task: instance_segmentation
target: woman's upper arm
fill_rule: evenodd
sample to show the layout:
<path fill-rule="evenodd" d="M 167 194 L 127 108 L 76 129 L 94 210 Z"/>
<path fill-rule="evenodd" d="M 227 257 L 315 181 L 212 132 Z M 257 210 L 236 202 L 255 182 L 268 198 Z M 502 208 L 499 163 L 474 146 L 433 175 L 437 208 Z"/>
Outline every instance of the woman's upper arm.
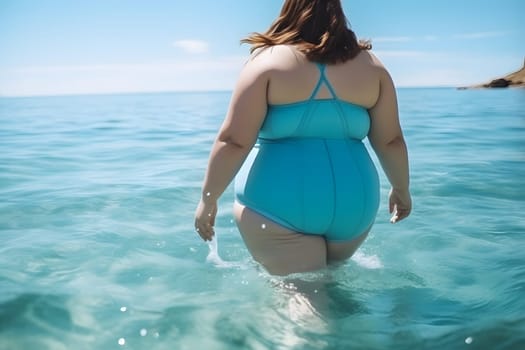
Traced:
<path fill-rule="evenodd" d="M 231 143 L 241 147 L 247 147 L 251 148 L 255 142 L 260 128 L 264 120 L 267 109 L 267 100 L 268 72 L 265 68 L 262 62 L 258 62 L 257 58 L 252 58 L 246 64 L 242 70 L 233 93 L 225 120 L 219 133 L 218 139 L 221 141 Z"/>
<path fill-rule="evenodd" d="M 378 99 L 375 105 L 368 110 L 371 121 L 371 125 L 368 137 L 371 143 L 374 148 L 383 146 L 403 136 L 399 120 L 397 98 L 394 84 L 390 75 L 386 69 L 381 66 L 379 71 L 380 79 L 380 91 Z"/>

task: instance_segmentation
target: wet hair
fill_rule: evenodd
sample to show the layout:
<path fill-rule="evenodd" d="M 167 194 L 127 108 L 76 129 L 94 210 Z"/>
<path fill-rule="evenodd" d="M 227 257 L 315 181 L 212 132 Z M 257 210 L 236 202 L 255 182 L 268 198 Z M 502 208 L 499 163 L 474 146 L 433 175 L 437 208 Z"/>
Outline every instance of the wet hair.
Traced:
<path fill-rule="evenodd" d="M 276 45 L 292 45 L 307 56 L 309 60 L 322 63 L 334 63 L 344 62 L 357 56 L 361 50 L 371 50 L 371 44 L 367 41 L 358 41 L 355 34 L 350 28 L 342 7 L 340 0 L 286 0 L 282 8 L 279 16 L 265 33 L 253 33 L 248 37 L 242 40 L 241 43 L 252 44 L 251 51 Z"/>

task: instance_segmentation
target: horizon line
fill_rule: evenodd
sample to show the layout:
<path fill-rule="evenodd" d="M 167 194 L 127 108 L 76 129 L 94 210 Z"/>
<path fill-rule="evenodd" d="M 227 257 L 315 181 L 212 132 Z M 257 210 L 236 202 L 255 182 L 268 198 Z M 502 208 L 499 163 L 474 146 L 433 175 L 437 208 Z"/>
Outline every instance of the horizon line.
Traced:
<path fill-rule="evenodd" d="M 147 91 L 125 91 L 103 92 L 83 92 L 61 93 L 54 93 L 46 94 L 48 93 L 36 94 L 0 94 L 0 98 L 10 99 L 11 98 L 33 98 L 56 97 L 104 96 L 118 95 L 163 94 L 188 94 L 211 93 L 232 93 L 234 89 L 212 89 L 208 90 L 169 90 Z M 402 86 L 397 86 L 396 89 L 456 89 L 463 86 L 449 85 L 404 85 Z"/>

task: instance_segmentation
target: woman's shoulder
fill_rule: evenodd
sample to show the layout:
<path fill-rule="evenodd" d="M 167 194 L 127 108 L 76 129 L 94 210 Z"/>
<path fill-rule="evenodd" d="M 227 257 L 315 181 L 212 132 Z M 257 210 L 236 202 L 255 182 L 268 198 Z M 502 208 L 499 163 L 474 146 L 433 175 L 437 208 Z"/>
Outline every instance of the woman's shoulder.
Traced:
<path fill-rule="evenodd" d="M 242 70 L 244 75 L 248 75 L 253 78 L 268 77 L 275 69 L 275 63 L 273 58 L 272 47 L 261 47 L 263 48 L 258 48 L 252 51 L 246 61 Z"/>
<path fill-rule="evenodd" d="M 371 79 L 389 79 L 390 75 L 389 71 L 377 55 L 373 51 L 369 50 L 362 50 L 352 61 L 348 66 L 352 66 L 352 70 L 357 70 L 362 72 L 366 72 L 368 77 Z"/>
<path fill-rule="evenodd" d="M 360 63 L 367 66 L 376 71 L 380 73 L 388 73 L 387 69 L 380 59 L 377 56 L 373 51 L 369 50 L 364 50 L 360 52 L 360 54 L 356 57 L 360 62 Z"/>
<path fill-rule="evenodd" d="M 274 62 L 278 62 L 281 60 L 302 56 L 304 57 L 304 55 L 292 45 L 273 45 L 255 49 L 250 56 L 250 60 L 257 60 L 261 61 L 268 60 Z"/>
<path fill-rule="evenodd" d="M 380 69 L 385 69 L 385 67 L 381 61 L 372 50 L 362 50 L 353 60 L 358 62 L 361 64 Z"/>
<path fill-rule="evenodd" d="M 275 45 L 262 48 L 259 48 L 253 51 L 247 61 L 247 65 L 255 66 L 259 72 L 267 72 L 265 73 L 277 72 L 285 70 L 289 70 L 292 66 L 296 66 L 306 59 L 302 53 L 290 45 Z"/>

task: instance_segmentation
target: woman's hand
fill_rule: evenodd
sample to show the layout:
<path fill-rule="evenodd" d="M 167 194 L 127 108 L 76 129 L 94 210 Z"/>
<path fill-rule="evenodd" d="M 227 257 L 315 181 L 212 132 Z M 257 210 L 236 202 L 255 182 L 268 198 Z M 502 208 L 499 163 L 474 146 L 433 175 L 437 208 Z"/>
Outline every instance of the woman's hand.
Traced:
<path fill-rule="evenodd" d="M 201 200 L 196 210 L 195 217 L 195 227 L 196 231 L 201 237 L 205 241 L 211 241 L 215 233 L 214 231 L 215 219 L 217 212 L 217 202 L 213 200 Z"/>
<path fill-rule="evenodd" d="M 400 190 L 392 188 L 390 192 L 389 199 L 389 213 L 393 214 L 390 220 L 391 223 L 396 223 L 400 221 L 409 216 L 412 208 L 412 203 L 410 194 L 408 190 Z"/>

